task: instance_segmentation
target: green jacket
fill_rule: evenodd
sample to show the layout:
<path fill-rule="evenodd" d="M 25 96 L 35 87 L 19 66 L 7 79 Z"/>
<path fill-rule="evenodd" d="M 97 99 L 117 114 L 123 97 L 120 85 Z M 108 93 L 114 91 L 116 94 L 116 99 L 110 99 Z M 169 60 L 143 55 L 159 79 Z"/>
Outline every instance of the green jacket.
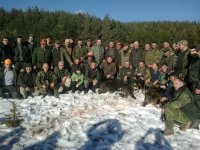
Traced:
<path fill-rule="evenodd" d="M 102 62 L 102 63 L 100 67 L 103 71 L 104 76 L 105 75 L 109 75 L 109 73 L 112 77 L 113 76 L 116 74 L 116 66 L 114 62 L 110 63 L 109 63 L 106 61 Z"/>
<path fill-rule="evenodd" d="M 30 88 L 34 88 L 35 84 L 35 73 L 31 72 L 32 73 L 28 73 L 25 71 L 23 72 L 21 72 L 19 73 L 18 82 L 19 87 L 23 87 L 24 88 L 29 87 Z"/>
<path fill-rule="evenodd" d="M 15 55 L 14 56 L 14 60 L 15 62 L 20 61 L 22 61 L 30 63 L 32 58 L 31 57 L 31 53 L 27 45 L 23 44 L 21 46 L 17 45 L 16 46 L 15 50 L 14 51 Z M 22 58 L 20 58 L 20 51 L 22 51 Z"/>
<path fill-rule="evenodd" d="M 127 61 L 131 62 L 130 61 L 130 55 L 129 51 L 125 52 L 123 50 L 119 52 L 119 58 L 118 65 L 120 66 L 124 66 L 124 63 Z"/>
<path fill-rule="evenodd" d="M 172 54 L 171 55 L 167 57 L 163 55 L 163 56 L 160 63 L 159 62 L 159 67 L 160 67 L 164 64 L 166 64 L 168 68 L 168 72 L 172 71 L 173 69 L 174 71 L 175 65 L 175 56 L 176 55 Z"/>
<path fill-rule="evenodd" d="M 159 78 L 158 81 L 159 84 L 167 84 L 168 80 L 168 73 L 166 73 L 160 72 Z"/>
<path fill-rule="evenodd" d="M 192 121 L 196 119 L 200 119 L 199 113 L 197 111 L 197 106 L 194 101 L 194 97 L 193 96 L 189 90 L 189 89 L 183 86 L 179 90 L 175 92 L 174 97 L 171 102 L 169 102 L 174 108 L 179 109 L 185 113 L 188 118 Z"/>
<path fill-rule="evenodd" d="M 189 82 L 195 84 L 196 84 L 196 86 L 199 90 L 200 88 L 200 59 L 197 55 L 193 55 L 191 61 L 189 69 Z"/>
<path fill-rule="evenodd" d="M 65 62 L 66 65 L 67 63 L 68 67 L 71 63 L 72 65 L 72 59 L 69 53 L 65 48 L 61 48 L 61 61 Z"/>
<path fill-rule="evenodd" d="M 181 51 L 178 55 L 177 61 L 176 72 L 177 74 L 181 75 L 182 78 L 185 78 L 187 75 L 189 67 L 190 57 L 190 50 L 189 48 L 184 51 Z"/>
<path fill-rule="evenodd" d="M 152 51 L 150 50 L 146 51 L 145 51 L 144 55 L 145 61 L 145 63 L 148 67 L 148 65 L 152 65 L 154 62 L 155 64 L 154 60 L 154 56 L 152 55 Z"/>
<path fill-rule="evenodd" d="M 84 47 L 75 46 L 72 53 L 72 57 L 73 59 L 83 57 L 85 59 L 87 56 L 87 49 Z"/>
<path fill-rule="evenodd" d="M 142 49 L 131 49 L 131 54 L 130 58 L 132 66 L 135 68 L 136 68 L 139 62 L 140 61 L 144 61 L 144 50 Z"/>
<path fill-rule="evenodd" d="M 152 59 L 154 60 L 151 60 L 155 63 L 159 64 L 162 58 L 163 54 L 163 52 L 157 49 L 152 49 L 151 51 Z"/>
<path fill-rule="evenodd" d="M 74 81 L 78 82 L 79 85 L 82 85 L 84 81 L 84 76 L 81 72 L 81 74 L 73 73 L 71 77 L 72 83 Z"/>
<path fill-rule="evenodd" d="M 58 83 L 60 83 L 61 82 L 63 77 L 67 76 L 70 77 L 71 75 L 68 69 L 59 70 L 59 68 L 57 67 L 54 68 L 54 73 L 57 75 L 58 79 Z"/>
<path fill-rule="evenodd" d="M 41 68 L 44 63 L 49 63 L 47 64 L 52 65 L 52 60 L 53 56 L 52 58 L 52 53 L 51 49 L 47 48 L 43 49 L 40 47 L 39 47 L 35 49 L 32 57 L 32 62 L 35 67 L 36 65 L 38 69 L 42 69 Z"/>
<path fill-rule="evenodd" d="M 98 68 L 94 69 L 88 68 L 90 69 L 86 70 L 85 79 L 86 80 L 90 82 L 91 82 L 96 79 L 96 80 L 100 81 L 101 79 L 101 73 L 99 69 Z"/>
<path fill-rule="evenodd" d="M 140 73 L 143 75 L 140 77 L 144 77 L 144 80 L 146 80 L 150 78 L 151 77 L 150 73 L 150 69 L 146 67 L 145 68 L 141 68 L 137 67 L 134 74 L 137 75 L 135 74 Z"/>
<path fill-rule="evenodd" d="M 51 71 L 50 71 L 46 73 L 42 70 L 41 71 L 37 73 L 36 80 L 36 85 L 39 89 L 42 88 L 42 87 L 45 83 L 48 87 L 51 83 L 55 83 L 56 85 L 57 81 L 57 77 L 55 73 Z"/>
<path fill-rule="evenodd" d="M 94 44 L 90 50 L 90 51 L 94 53 L 95 60 L 96 60 L 99 65 L 103 60 L 104 58 L 104 49 L 101 45 L 99 48 L 96 44 L 95 45 Z"/>
<path fill-rule="evenodd" d="M 132 68 L 128 68 L 125 67 L 121 68 L 119 76 L 121 80 L 122 79 L 123 81 L 124 77 L 125 76 L 126 76 L 130 78 L 131 79 L 132 79 L 134 74 L 134 70 Z"/>

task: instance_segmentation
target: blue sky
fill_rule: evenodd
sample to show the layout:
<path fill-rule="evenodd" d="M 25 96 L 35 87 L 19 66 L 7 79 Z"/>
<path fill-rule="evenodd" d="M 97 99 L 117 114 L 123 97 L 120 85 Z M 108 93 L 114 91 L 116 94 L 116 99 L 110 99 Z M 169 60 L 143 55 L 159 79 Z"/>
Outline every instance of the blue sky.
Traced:
<path fill-rule="evenodd" d="M 0 6 L 7 10 L 14 8 L 20 8 L 24 10 L 29 7 L 33 7 L 36 6 L 43 9 L 48 10 L 62 10 L 74 13 L 81 12 L 86 12 L 91 15 L 94 15 L 102 19 L 105 15 L 109 15 L 113 19 L 125 22 L 132 21 L 156 21 L 161 20 L 161 21 L 165 20 L 172 21 L 184 21 L 186 20 L 193 21 L 195 20 L 200 21 L 200 0 L 136 0 L 79 0 L 0 0 Z"/>

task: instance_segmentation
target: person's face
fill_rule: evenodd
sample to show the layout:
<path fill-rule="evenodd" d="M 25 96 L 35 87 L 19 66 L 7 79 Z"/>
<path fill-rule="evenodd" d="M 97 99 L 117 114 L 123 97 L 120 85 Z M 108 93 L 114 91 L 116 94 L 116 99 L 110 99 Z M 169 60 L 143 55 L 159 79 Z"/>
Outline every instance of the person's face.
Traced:
<path fill-rule="evenodd" d="M 4 45 L 8 45 L 8 39 L 6 39 L 4 38 L 2 42 Z"/>
<path fill-rule="evenodd" d="M 68 39 L 65 40 L 65 45 L 66 47 L 70 46 L 70 40 Z"/>
<path fill-rule="evenodd" d="M 82 72 L 79 70 L 77 70 L 76 73 L 79 74 Z"/>
<path fill-rule="evenodd" d="M 164 65 L 161 67 L 162 72 L 166 73 L 167 71 L 167 67 L 168 66 Z"/>
<path fill-rule="evenodd" d="M 20 44 L 21 44 L 22 40 L 22 38 L 17 38 L 17 43 Z"/>
<path fill-rule="evenodd" d="M 139 43 L 138 42 L 134 42 L 134 46 L 135 48 L 139 48 Z"/>
<path fill-rule="evenodd" d="M 139 62 L 139 68 L 143 68 L 144 67 L 144 63 L 143 62 Z"/>
<path fill-rule="evenodd" d="M 181 44 L 179 44 L 180 50 L 183 50 L 185 47 L 185 45 Z"/>
<path fill-rule="evenodd" d="M 47 38 L 46 41 L 47 39 L 47 44 L 50 44 L 51 42 L 51 38 Z"/>
<path fill-rule="evenodd" d="M 13 64 L 4 64 L 4 65 L 6 69 L 10 69 L 12 65 Z"/>
<path fill-rule="evenodd" d="M 63 63 L 59 63 L 58 66 L 59 70 L 63 70 L 64 68 L 64 64 Z"/>
<path fill-rule="evenodd" d="M 91 63 L 91 67 L 90 65 L 91 69 L 95 69 L 96 67 L 96 63 Z"/>
<path fill-rule="evenodd" d="M 87 41 L 87 46 L 90 47 L 92 45 L 91 41 Z"/>
<path fill-rule="evenodd" d="M 112 58 L 110 57 L 108 57 L 107 60 L 108 63 L 111 63 L 112 62 Z"/>
<path fill-rule="evenodd" d="M 155 49 L 157 47 L 156 43 L 152 43 L 152 48 Z"/>
<path fill-rule="evenodd" d="M 48 72 L 49 68 L 48 64 L 43 64 L 43 68 L 44 72 Z"/>
<path fill-rule="evenodd" d="M 88 56 L 88 60 L 92 60 L 94 58 L 92 56 Z"/>
<path fill-rule="evenodd" d="M 31 37 L 33 36 L 29 37 L 29 42 L 33 42 L 33 37 Z"/>
<path fill-rule="evenodd" d="M 96 44 L 98 45 L 96 46 L 100 46 L 102 42 L 100 41 L 102 40 L 97 40 Z"/>
<path fill-rule="evenodd" d="M 83 42 L 82 41 L 78 41 L 78 46 L 82 46 L 83 44 Z"/>
<path fill-rule="evenodd" d="M 164 56 L 169 56 L 170 55 L 170 51 L 166 51 L 168 52 L 164 52 Z"/>
<path fill-rule="evenodd" d="M 55 43 L 55 48 L 58 49 L 60 48 L 60 44 Z"/>
<path fill-rule="evenodd" d="M 173 48 L 172 46 L 173 50 L 176 50 L 176 45 L 178 44 L 173 44 Z"/>
<path fill-rule="evenodd" d="M 130 67 L 130 63 L 129 62 L 125 62 L 125 67 L 128 68 Z"/>
<path fill-rule="evenodd" d="M 71 45 L 72 44 L 73 44 L 74 41 L 71 39 L 69 39 Z"/>
<path fill-rule="evenodd" d="M 176 44 L 175 47 L 176 50 L 179 50 L 180 46 L 179 48 L 179 44 Z"/>
<path fill-rule="evenodd" d="M 30 67 L 26 67 L 25 69 L 27 73 L 30 73 L 32 70 L 32 68 Z"/>
<path fill-rule="evenodd" d="M 134 43 L 130 43 L 129 47 L 130 45 L 130 48 L 134 48 Z"/>
<path fill-rule="evenodd" d="M 159 67 L 155 64 L 152 64 L 152 68 L 153 70 L 157 70 L 158 68 Z"/>
<path fill-rule="evenodd" d="M 149 50 L 150 49 L 150 45 L 149 44 L 145 44 L 145 50 Z"/>
<path fill-rule="evenodd" d="M 116 49 L 119 50 L 121 49 L 121 44 L 116 44 Z"/>
<path fill-rule="evenodd" d="M 124 51 L 127 51 L 128 50 L 128 46 L 126 44 L 123 48 Z"/>
<path fill-rule="evenodd" d="M 200 59 L 200 51 L 198 52 L 197 53 L 197 54 Z"/>
<path fill-rule="evenodd" d="M 169 78 L 172 83 L 175 79 L 175 78 L 172 74 Z"/>
<path fill-rule="evenodd" d="M 179 49 L 179 44 L 175 44 L 174 42 L 173 46 L 173 50 L 175 50 L 175 51 Z"/>
<path fill-rule="evenodd" d="M 79 64 L 80 60 L 79 62 L 79 59 L 75 59 L 74 62 L 74 64 Z"/>
<path fill-rule="evenodd" d="M 46 46 L 46 44 L 42 43 L 41 44 L 41 48 L 45 48 Z"/>
<path fill-rule="evenodd" d="M 175 90 L 177 90 L 181 87 L 182 87 L 183 84 L 178 80 L 175 79 L 173 82 L 173 83 Z"/>
<path fill-rule="evenodd" d="M 114 46 L 114 42 L 110 42 L 109 45 L 110 48 L 113 48 Z"/>
<path fill-rule="evenodd" d="M 165 48 L 169 47 L 169 45 L 166 41 L 165 43 L 164 41 L 163 46 Z"/>

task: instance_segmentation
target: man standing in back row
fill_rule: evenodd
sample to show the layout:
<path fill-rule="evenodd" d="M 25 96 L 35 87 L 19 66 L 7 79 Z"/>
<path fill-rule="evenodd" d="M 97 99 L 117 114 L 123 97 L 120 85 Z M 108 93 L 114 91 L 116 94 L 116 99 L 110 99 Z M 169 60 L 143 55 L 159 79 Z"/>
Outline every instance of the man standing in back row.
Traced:
<path fill-rule="evenodd" d="M 131 49 L 131 54 L 130 59 L 132 67 L 135 69 L 140 61 L 144 61 L 144 50 L 140 49 L 139 47 L 139 43 L 140 42 L 136 41 L 134 43 L 134 47 L 135 48 Z"/>
<path fill-rule="evenodd" d="M 53 66 L 52 61 L 52 53 L 51 48 L 50 50 L 48 46 L 47 48 L 47 40 L 45 39 L 41 39 L 40 43 L 40 47 L 39 47 L 35 49 L 32 57 L 32 63 L 34 67 L 34 70 L 40 71 L 42 67 L 43 64 L 46 63 L 50 66 L 54 67 Z"/>
<path fill-rule="evenodd" d="M 92 48 L 88 51 L 93 52 L 95 60 L 98 64 L 99 66 L 101 64 L 104 58 L 104 49 L 102 45 L 101 39 L 97 39 L 96 44 L 92 46 Z"/>

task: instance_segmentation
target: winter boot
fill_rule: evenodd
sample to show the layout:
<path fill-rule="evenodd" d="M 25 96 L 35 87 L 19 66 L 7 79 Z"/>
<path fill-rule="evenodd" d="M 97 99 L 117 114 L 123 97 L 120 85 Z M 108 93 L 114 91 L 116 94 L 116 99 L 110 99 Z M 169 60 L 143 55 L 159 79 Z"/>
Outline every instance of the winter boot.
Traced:
<path fill-rule="evenodd" d="M 180 127 L 181 132 L 182 131 L 186 131 L 190 126 L 191 122 L 190 122 L 186 124 L 181 124 Z"/>
<path fill-rule="evenodd" d="M 192 122 L 190 126 L 190 128 L 195 129 L 199 129 L 200 121 L 200 120 L 196 120 Z"/>
<path fill-rule="evenodd" d="M 54 90 L 54 96 L 55 98 L 59 98 L 59 95 L 58 90 Z"/>
<path fill-rule="evenodd" d="M 166 129 L 163 131 L 163 133 L 166 137 L 167 136 L 174 134 L 173 128 L 174 124 L 174 121 L 172 120 L 168 120 L 168 118 L 165 122 Z"/>
<path fill-rule="evenodd" d="M 166 129 L 166 130 L 163 131 L 163 135 L 167 136 L 175 134 L 174 133 L 174 131 Z"/>

